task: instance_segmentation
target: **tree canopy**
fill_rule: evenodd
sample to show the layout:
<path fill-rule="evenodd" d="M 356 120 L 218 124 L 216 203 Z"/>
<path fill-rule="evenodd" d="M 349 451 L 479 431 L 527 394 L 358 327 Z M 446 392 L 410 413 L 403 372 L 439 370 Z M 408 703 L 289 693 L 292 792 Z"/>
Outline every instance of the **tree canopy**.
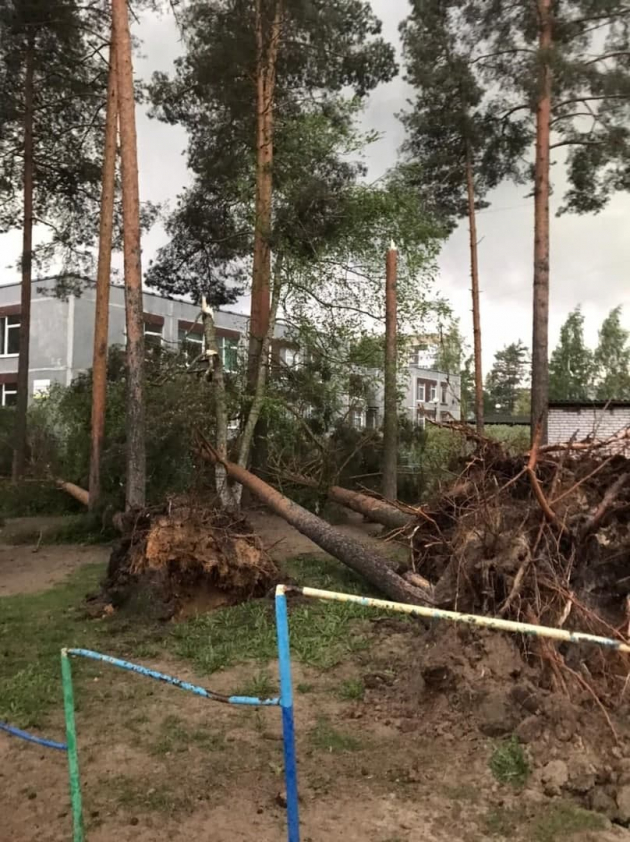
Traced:
<path fill-rule="evenodd" d="M 550 378 L 550 398 L 557 400 L 585 400 L 592 396 L 593 355 L 590 349 L 586 346 L 584 338 L 584 317 L 579 306 L 569 314 L 561 329 L 559 342 L 552 353 L 549 366 Z"/>
<path fill-rule="evenodd" d="M 619 306 L 612 310 L 603 322 L 600 329 L 598 345 L 595 351 L 593 359 L 596 376 L 596 397 L 601 400 L 620 399 L 630 399 L 630 347 L 628 343 L 630 333 L 621 326 L 621 307 Z"/>
<path fill-rule="evenodd" d="M 514 414 L 520 396 L 527 385 L 529 356 L 526 346 L 520 340 L 506 346 L 496 353 L 493 365 L 486 379 L 486 410 L 491 413 L 508 414 Z"/>

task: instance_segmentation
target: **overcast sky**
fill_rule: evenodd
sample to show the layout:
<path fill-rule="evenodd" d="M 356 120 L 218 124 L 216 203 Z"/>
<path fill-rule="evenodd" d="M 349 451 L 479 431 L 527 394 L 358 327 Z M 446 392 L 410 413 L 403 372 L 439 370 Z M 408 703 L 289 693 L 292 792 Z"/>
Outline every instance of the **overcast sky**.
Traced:
<path fill-rule="evenodd" d="M 553 348 L 562 321 L 573 307 L 581 302 L 586 319 L 587 340 L 594 345 L 601 320 L 614 305 L 624 304 L 624 322 L 630 329 L 630 235 L 630 195 L 617 195 L 608 207 L 597 216 L 552 218 L 551 239 L 551 302 L 550 341 Z M 487 370 L 497 349 L 520 338 L 530 345 L 533 232 L 533 206 L 526 187 L 504 184 L 489 197 L 493 204 L 478 216 L 482 302 L 482 334 L 484 342 L 484 366 Z M 183 153 L 186 142 L 184 131 L 148 119 L 144 113 L 138 114 L 140 184 L 141 198 L 161 202 L 173 200 L 188 178 Z M 404 109 L 408 92 L 400 74 L 394 81 L 377 89 L 371 96 L 365 114 L 366 128 L 377 130 L 383 137 L 371 147 L 369 157 L 370 177 L 377 177 L 394 163 L 403 133 L 395 114 Z M 450 300 L 466 334 L 471 337 L 471 327 L 467 228 L 462 225 L 447 242 L 439 259 L 440 275 L 438 282 L 441 293 Z M 136 62 L 136 74 L 145 80 L 154 69 L 169 70 L 180 48 L 172 16 L 144 16 L 136 32 L 143 41 L 142 58 Z M 384 34 L 389 40 L 398 44 L 398 23 L 407 15 L 407 0 L 372 0 L 374 9 L 384 22 Z M 19 253 L 20 236 L 12 234 L 0 238 L 1 266 L 15 262 Z M 161 226 L 155 226 L 143 241 L 143 261 L 145 265 L 165 239 Z M 557 165 L 552 173 L 557 195 L 552 199 L 552 211 L 559 205 L 563 190 L 563 169 Z M 19 280 L 15 268 L 6 268 L 3 277 L 4 282 Z"/>

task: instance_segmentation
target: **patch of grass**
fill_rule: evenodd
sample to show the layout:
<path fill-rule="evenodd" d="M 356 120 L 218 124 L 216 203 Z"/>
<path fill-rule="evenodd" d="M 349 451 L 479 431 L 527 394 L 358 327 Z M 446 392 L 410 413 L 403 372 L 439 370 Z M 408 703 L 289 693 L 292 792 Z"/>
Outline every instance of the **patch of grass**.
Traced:
<path fill-rule="evenodd" d="M 144 779 L 121 774 L 100 781 L 101 789 L 106 791 L 113 801 L 117 802 L 120 806 L 135 811 L 158 812 L 171 815 L 191 810 L 193 803 L 191 795 L 187 792 L 186 787 L 179 787 L 175 788 L 171 785 L 156 783 L 152 778 Z"/>
<path fill-rule="evenodd" d="M 239 695 L 255 697 L 261 699 L 267 699 L 277 695 L 277 685 L 270 675 L 267 670 L 262 670 L 257 673 L 234 694 Z"/>
<path fill-rule="evenodd" d="M 151 741 L 149 752 L 156 757 L 185 751 L 192 746 L 197 746 L 207 750 L 222 750 L 225 746 L 224 735 L 220 733 L 213 733 L 202 727 L 192 728 L 180 717 L 173 715 L 168 715 L 161 723 L 157 739 Z"/>
<path fill-rule="evenodd" d="M 512 837 L 516 835 L 518 830 L 522 825 L 525 819 L 524 813 L 522 809 L 503 807 L 492 807 L 483 818 L 484 831 L 489 835 L 493 836 Z"/>
<path fill-rule="evenodd" d="M 296 685 L 296 691 L 302 694 L 307 694 L 313 691 L 315 687 L 314 683 L 302 682 Z"/>
<path fill-rule="evenodd" d="M 191 661 L 198 672 L 207 673 L 244 661 L 266 662 L 277 657 L 276 631 L 273 604 L 263 600 L 249 602 L 196 617 L 177 626 L 173 633 L 173 645 L 176 654 Z M 377 614 L 359 606 L 346 603 L 322 603 L 306 600 L 290 604 L 290 618 L 292 655 L 303 663 L 324 669 L 333 667 L 349 654 L 366 648 L 370 643 L 365 635 L 350 632 L 356 621 L 374 618 Z M 363 581 L 342 565 L 331 560 L 300 557 L 288 564 L 288 573 L 302 583 L 315 587 L 352 592 L 371 593 Z"/>
<path fill-rule="evenodd" d="M 41 593 L 0 597 L 0 717 L 19 727 L 41 726 L 50 708 L 59 708 L 61 702 L 60 653 L 61 647 L 77 647 L 90 648 L 112 654 L 135 655 L 135 646 L 142 638 L 155 634 L 155 629 L 146 626 L 130 625 L 116 616 L 98 621 L 87 618 L 82 608 L 82 601 L 88 592 L 96 590 L 105 570 L 104 564 L 91 564 L 78 569 L 63 583 Z M 82 661 L 74 670 L 77 708 L 83 701 L 82 686 L 83 680 L 96 674 L 100 668 Z"/>
<path fill-rule="evenodd" d="M 315 726 L 310 730 L 309 737 L 311 743 L 315 748 L 332 753 L 338 753 L 355 751 L 359 751 L 361 747 L 360 741 L 351 735 L 339 731 L 335 729 L 326 717 L 319 717 Z"/>
<path fill-rule="evenodd" d="M 522 747 L 516 737 L 511 738 L 496 746 L 489 763 L 491 771 L 497 781 L 503 784 L 510 784 L 514 786 L 523 786 L 530 774 L 530 767 Z"/>
<path fill-rule="evenodd" d="M 558 839 L 581 831 L 594 830 L 600 830 L 606 827 L 606 819 L 601 815 L 581 808 L 569 802 L 561 801 L 549 806 L 537 819 L 534 826 L 534 842 L 554 842 Z"/>
<path fill-rule="evenodd" d="M 352 678 L 344 681 L 340 686 L 338 692 L 339 698 L 349 701 L 358 700 L 363 700 L 365 692 L 365 687 L 362 680 L 357 678 Z"/>

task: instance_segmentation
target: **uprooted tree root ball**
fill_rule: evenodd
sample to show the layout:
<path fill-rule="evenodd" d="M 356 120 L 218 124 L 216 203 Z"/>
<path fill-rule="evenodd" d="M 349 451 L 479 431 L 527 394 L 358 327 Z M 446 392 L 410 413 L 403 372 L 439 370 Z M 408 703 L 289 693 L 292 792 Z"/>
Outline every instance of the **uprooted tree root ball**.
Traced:
<path fill-rule="evenodd" d="M 497 442 L 469 433 L 476 442 L 456 481 L 443 490 L 432 502 L 416 511 L 420 517 L 406 530 L 412 545 L 413 575 L 419 574 L 431 583 L 436 604 L 456 610 L 593 633 L 627 642 L 630 598 L 630 460 L 622 453 L 625 439 L 541 447 L 535 444 L 529 454 L 512 457 Z M 594 646 L 558 644 L 546 639 L 527 637 L 521 641 L 527 659 L 544 665 L 543 676 L 550 689 L 588 696 L 601 707 L 614 707 L 625 697 L 630 669 L 630 657 L 615 651 Z"/>
<path fill-rule="evenodd" d="M 126 513 L 119 524 L 123 536 L 112 552 L 102 595 L 116 609 L 130 602 L 142 602 L 151 614 L 166 619 L 237 602 L 265 594 L 278 579 L 278 570 L 244 517 L 195 500 L 179 498 L 160 508 Z"/>

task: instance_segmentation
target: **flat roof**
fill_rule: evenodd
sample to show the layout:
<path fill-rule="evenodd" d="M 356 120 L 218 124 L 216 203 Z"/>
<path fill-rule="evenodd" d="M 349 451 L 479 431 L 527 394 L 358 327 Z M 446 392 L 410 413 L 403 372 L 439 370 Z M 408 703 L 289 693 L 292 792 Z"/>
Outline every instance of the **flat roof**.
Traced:
<path fill-rule="evenodd" d="M 603 408 L 613 409 L 616 408 L 630 408 L 630 400 L 626 399 L 611 399 L 607 400 L 550 400 L 548 404 L 549 409 L 560 409 Z"/>

